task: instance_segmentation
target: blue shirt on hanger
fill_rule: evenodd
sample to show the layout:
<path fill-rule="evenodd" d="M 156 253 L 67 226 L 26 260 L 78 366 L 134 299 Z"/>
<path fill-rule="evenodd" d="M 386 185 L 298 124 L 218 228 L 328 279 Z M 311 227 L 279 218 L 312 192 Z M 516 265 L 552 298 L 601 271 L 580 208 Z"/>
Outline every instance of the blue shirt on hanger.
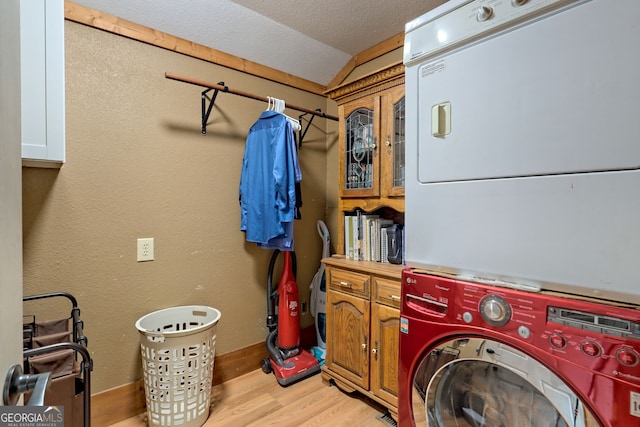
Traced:
<path fill-rule="evenodd" d="M 240 184 L 241 230 L 245 232 L 247 241 L 268 245 L 272 239 L 291 239 L 291 243 L 284 241 L 283 246 L 293 248 L 292 228 L 289 223 L 293 222 L 296 203 L 295 183 L 302 179 L 291 124 L 283 114 L 268 110 L 263 112 L 250 130 L 247 138 L 243 160 Z"/>

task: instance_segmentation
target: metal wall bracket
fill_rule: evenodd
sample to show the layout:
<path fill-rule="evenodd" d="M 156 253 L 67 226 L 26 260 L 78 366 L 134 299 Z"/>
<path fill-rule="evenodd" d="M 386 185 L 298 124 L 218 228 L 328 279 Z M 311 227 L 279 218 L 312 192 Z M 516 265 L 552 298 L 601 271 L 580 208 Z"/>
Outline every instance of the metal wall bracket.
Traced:
<path fill-rule="evenodd" d="M 304 113 L 299 116 L 299 122 L 301 126 L 301 128 L 298 132 L 298 147 L 301 148 L 303 140 L 313 120 L 316 116 L 317 115 L 311 115 L 311 117 L 304 128 L 304 131 L 302 128 L 303 118 L 309 113 Z M 321 112 L 319 108 L 314 111 Z"/>
<path fill-rule="evenodd" d="M 202 124 L 201 130 L 203 135 L 206 135 L 206 131 L 207 123 L 216 100 L 219 90 L 220 89 L 216 89 L 210 88 L 203 91 L 201 95 Z M 213 96 L 212 96 L 208 106 L 206 105 L 207 101 L 207 94 L 213 90 Z M 217 84 L 223 87 L 222 92 L 228 92 L 228 87 L 224 85 L 224 82 L 220 82 Z"/>

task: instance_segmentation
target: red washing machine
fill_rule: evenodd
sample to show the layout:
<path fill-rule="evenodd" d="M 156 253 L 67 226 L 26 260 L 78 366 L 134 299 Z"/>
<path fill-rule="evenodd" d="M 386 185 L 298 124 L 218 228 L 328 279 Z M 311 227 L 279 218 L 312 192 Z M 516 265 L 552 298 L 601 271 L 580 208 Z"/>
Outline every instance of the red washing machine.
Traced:
<path fill-rule="evenodd" d="M 399 395 L 399 426 L 460 427 L 514 427 L 529 426 L 584 427 L 602 426 L 621 427 L 640 426 L 640 310 L 562 297 L 557 294 L 534 293 L 437 276 L 417 269 L 406 269 L 403 273 L 400 336 Z"/>

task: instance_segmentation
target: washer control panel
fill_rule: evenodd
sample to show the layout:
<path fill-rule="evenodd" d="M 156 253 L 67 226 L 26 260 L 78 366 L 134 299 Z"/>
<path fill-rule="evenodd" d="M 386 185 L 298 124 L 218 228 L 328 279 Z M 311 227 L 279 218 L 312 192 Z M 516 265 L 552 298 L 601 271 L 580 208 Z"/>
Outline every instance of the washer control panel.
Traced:
<path fill-rule="evenodd" d="M 617 337 L 640 339 L 640 322 L 632 321 L 625 319 L 577 310 L 568 309 L 560 307 L 549 306 L 548 311 L 547 318 L 549 322 L 555 323 L 594 332 Z"/>
<path fill-rule="evenodd" d="M 494 338 L 502 338 L 506 342 L 515 343 L 534 352 L 541 352 L 609 376 L 621 378 L 640 384 L 640 310 L 553 295 L 492 286 L 454 278 L 437 276 L 415 269 L 407 269 L 403 274 L 401 313 L 405 316 L 451 325 L 452 331 L 479 334 Z"/>
<path fill-rule="evenodd" d="M 577 347 L 581 353 L 590 358 L 597 359 L 602 357 L 607 358 L 613 358 L 623 367 L 636 367 L 640 362 L 640 355 L 631 345 L 623 345 L 605 350 L 602 345 L 609 347 L 607 337 L 617 337 L 634 340 L 640 340 L 640 322 L 597 313 L 554 306 L 548 306 L 547 311 L 547 322 L 570 327 L 563 332 L 557 331 L 549 335 L 549 343 L 555 350 L 564 350 L 567 346 L 567 336 L 577 338 Z M 601 338 L 600 334 L 606 336 Z"/>

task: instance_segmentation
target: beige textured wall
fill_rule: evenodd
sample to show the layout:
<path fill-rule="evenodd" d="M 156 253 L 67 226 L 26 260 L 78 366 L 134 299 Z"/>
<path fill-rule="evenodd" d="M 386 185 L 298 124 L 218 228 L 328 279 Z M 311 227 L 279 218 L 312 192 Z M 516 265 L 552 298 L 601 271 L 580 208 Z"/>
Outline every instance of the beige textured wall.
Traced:
<path fill-rule="evenodd" d="M 326 180 L 326 219 L 324 220 L 329 230 L 331 238 L 331 253 L 335 253 L 335 244 L 337 241 L 338 223 L 339 215 L 338 207 L 339 189 L 339 159 L 340 159 L 338 134 L 339 130 L 339 123 L 334 121 L 327 121 L 327 136 L 326 141 L 327 145 Z M 338 112 L 337 104 L 332 100 L 327 99 L 327 111 L 331 114 L 337 116 Z"/>
<path fill-rule="evenodd" d="M 141 316 L 155 310 L 178 305 L 201 304 L 217 307 L 223 314 L 218 329 L 217 353 L 224 354 L 265 340 L 266 272 L 271 253 L 246 243 L 239 227 L 238 186 L 246 133 L 266 104 L 237 96 L 220 94 L 211 116 L 206 137 L 200 134 L 200 87 L 164 79 L 165 70 L 212 82 L 224 81 L 228 86 L 266 96 L 276 96 L 296 105 L 327 109 L 336 114 L 335 105 L 321 97 L 67 21 L 65 25 L 66 47 L 66 95 L 67 163 L 59 170 L 24 168 L 23 182 L 24 295 L 62 290 L 78 297 L 94 363 L 93 393 L 141 379 L 138 332 L 133 324 Z M 318 267 L 322 244 L 316 230 L 316 220 L 325 219 L 326 195 L 335 196 L 327 172 L 326 145 L 337 146 L 337 124 L 316 117 L 299 154 L 303 176 L 303 221 L 296 221 L 295 230 L 301 300 L 308 300 L 308 286 Z M 155 237 L 155 262 L 136 263 L 136 238 Z M 33 307 L 52 316 L 54 307 Z M 302 318 L 303 326 L 310 325 L 313 319 L 308 314 Z M 298 112 L 286 110 L 288 115 L 297 116 Z"/>

